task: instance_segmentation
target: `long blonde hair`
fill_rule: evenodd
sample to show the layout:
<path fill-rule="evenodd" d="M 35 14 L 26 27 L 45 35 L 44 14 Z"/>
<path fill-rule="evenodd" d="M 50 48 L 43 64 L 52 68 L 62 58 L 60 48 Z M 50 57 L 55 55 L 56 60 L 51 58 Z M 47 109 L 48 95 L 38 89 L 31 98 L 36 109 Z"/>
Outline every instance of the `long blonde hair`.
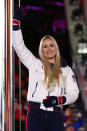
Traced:
<path fill-rule="evenodd" d="M 47 39 L 51 39 L 56 47 L 56 60 L 54 65 L 53 76 L 54 80 L 58 85 L 59 83 L 59 76 L 60 76 L 62 72 L 60 66 L 60 53 L 59 48 L 56 41 L 52 36 L 49 35 L 45 36 L 41 39 L 39 47 L 39 55 L 42 61 L 44 66 L 45 76 L 44 82 L 47 82 L 47 78 L 48 80 L 47 88 L 50 88 L 50 84 L 51 72 L 51 68 L 49 63 L 45 58 L 43 55 L 42 51 L 42 47 L 43 41 Z"/>

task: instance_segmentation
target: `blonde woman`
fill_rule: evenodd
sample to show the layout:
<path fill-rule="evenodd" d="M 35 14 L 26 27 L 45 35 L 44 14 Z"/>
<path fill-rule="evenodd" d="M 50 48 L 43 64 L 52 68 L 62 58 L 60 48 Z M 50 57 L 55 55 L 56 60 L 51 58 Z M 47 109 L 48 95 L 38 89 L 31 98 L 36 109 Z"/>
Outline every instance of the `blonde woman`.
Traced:
<path fill-rule="evenodd" d="M 13 46 L 18 56 L 22 62 L 29 70 L 29 83 L 27 96 L 27 100 L 29 103 L 29 111 L 27 114 L 27 130 L 30 131 L 64 131 L 61 114 L 61 107 L 64 105 L 70 104 L 74 103 L 77 99 L 78 97 L 79 91 L 76 80 L 75 81 L 75 76 L 72 70 L 69 66 L 64 63 L 61 62 L 60 58 L 60 54 L 57 42 L 56 41 L 53 37 L 48 35 L 43 37 L 41 40 L 39 48 L 39 53 L 40 59 L 37 59 L 31 52 L 31 51 L 26 48 L 22 35 L 20 27 L 20 21 L 21 13 L 20 9 L 18 9 L 14 16 L 13 25 Z"/>

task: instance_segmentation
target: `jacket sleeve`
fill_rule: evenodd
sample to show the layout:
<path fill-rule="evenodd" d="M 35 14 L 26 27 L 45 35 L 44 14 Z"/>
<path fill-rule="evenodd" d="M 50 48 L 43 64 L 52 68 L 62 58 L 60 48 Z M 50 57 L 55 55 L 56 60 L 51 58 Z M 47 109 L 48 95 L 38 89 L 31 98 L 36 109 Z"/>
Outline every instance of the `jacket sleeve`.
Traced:
<path fill-rule="evenodd" d="M 64 82 L 65 87 L 63 88 L 65 88 L 65 92 L 64 96 L 66 97 L 66 103 L 63 105 L 71 104 L 75 102 L 78 98 L 79 94 L 79 90 L 76 80 L 75 75 L 71 68 L 69 66 L 65 67 L 66 69 L 65 68 L 66 72 L 66 76 Z"/>
<path fill-rule="evenodd" d="M 12 39 L 13 43 L 13 46 L 18 56 L 23 64 L 28 68 L 34 63 L 36 64 L 36 60 L 37 60 L 35 56 L 33 55 L 29 49 L 28 50 L 24 43 L 24 40 L 23 39 L 21 30 L 17 30 L 19 31 L 13 31 L 12 37 L 13 35 L 13 41 Z"/>

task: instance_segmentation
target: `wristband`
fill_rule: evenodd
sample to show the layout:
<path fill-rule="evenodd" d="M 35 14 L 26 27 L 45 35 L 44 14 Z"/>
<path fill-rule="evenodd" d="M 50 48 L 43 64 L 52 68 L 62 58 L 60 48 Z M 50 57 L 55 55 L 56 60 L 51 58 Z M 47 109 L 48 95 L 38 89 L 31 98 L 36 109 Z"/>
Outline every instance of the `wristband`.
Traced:
<path fill-rule="evenodd" d="M 20 21 L 19 21 L 15 19 L 13 19 L 13 30 L 15 31 L 20 29 Z"/>
<path fill-rule="evenodd" d="M 63 100 L 61 96 L 58 97 L 58 102 L 59 104 L 63 104 Z"/>
<path fill-rule="evenodd" d="M 61 97 L 60 95 L 58 98 L 58 104 L 64 104 L 66 101 L 66 97 L 64 96 Z"/>
<path fill-rule="evenodd" d="M 20 25 L 20 21 L 15 19 L 13 19 L 13 25 Z"/>

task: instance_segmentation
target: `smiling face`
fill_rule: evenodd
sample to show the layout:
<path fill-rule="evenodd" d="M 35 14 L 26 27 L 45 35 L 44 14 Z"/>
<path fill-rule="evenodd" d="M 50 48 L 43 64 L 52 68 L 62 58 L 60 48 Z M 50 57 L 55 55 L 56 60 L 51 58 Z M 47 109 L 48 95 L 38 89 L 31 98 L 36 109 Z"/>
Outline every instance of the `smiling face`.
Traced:
<path fill-rule="evenodd" d="M 43 39 L 42 47 L 42 51 L 43 55 L 47 61 L 51 63 L 55 63 L 56 56 L 56 52 L 57 48 L 52 39 L 48 38 L 44 40 Z"/>

